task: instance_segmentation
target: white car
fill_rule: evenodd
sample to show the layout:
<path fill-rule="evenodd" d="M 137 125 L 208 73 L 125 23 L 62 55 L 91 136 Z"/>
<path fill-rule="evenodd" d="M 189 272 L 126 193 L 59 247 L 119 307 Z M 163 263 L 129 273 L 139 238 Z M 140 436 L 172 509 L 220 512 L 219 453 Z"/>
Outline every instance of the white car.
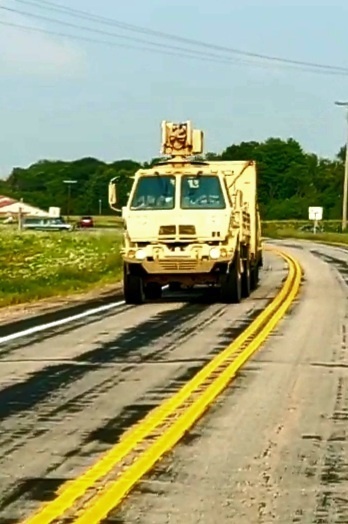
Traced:
<path fill-rule="evenodd" d="M 23 229 L 37 230 L 52 231 L 70 231 L 73 229 L 73 225 L 66 223 L 62 217 L 56 218 L 58 217 L 24 217 L 22 224 Z"/>

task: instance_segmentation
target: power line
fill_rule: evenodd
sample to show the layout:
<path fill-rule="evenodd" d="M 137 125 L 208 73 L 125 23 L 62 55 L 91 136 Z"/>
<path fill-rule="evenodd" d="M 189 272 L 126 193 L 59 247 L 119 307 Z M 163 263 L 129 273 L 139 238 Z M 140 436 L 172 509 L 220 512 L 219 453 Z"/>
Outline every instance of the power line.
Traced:
<path fill-rule="evenodd" d="M 143 46 L 133 46 L 112 41 L 90 38 L 79 35 L 74 35 L 67 33 L 52 31 L 36 27 L 4 21 L 0 19 L 0 25 L 16 28 L 23 30 L 62 37 L 96 44 L 100 44 L 115 47 L 120 47 L 125 49 L 147 51 L 169 56 L 187 58 L 194 58 L 206 62 L 223 64 L 227 65 L 248 66 L 266 68 L 271 68 L 275 65 L 247 61 L 240 59 L 235 59 L 231 57 L 225 57 L 211 54 L 207 54 L 194 50 L 178 48 L 184 52 L 177 53 L 177 47 L 166 46 L 170 50 L 163 50 L 163 44 L 147 42 L 145 43 L 159 46 L 156 48 Z M 279 64 L 275 67 L 281 67 L 298 71 L 314 73 L 323 75 L 338 76 L 347 76 L 348 72 L 316 70 L 315 69 L 309 70 L 304 68 L 296 67 L 286 64 Z M 114 37 L 123 36 L 111 33 Z M 8 9 L 0 5 L 0 9 Z M 101 33 L 109 36 L 109 33 Z M 127 36 L 127 39 L 132 38 Z"/>
<path fill-rule="evenodd" d="M 229 65 L 252 65 L 246 62 L 234 61 L 228 58 L 224 59 L 223 57 L 217 59 L 213 59 L 209 57 L 201 56 L 193 54 L 188 54 L 191 52 L 181 53 L 164 51 L 161 49 L 156 49 L 142 46 L 142 47 L 131 46 L 126 44 L 104 40 L 90 38 L 79 35 L 73 35 L 68 33 L 53 31 L 31 26 L 4 21 L 0 19 L 0 25 L 10 27 L 21 29 L 42 34 L 51 35 L 92 43 L 101 44 L 114 47 L 120 47 L 126 49 L 147 51 L 178 57 L 192 58 L 210 62 L 219 63 Z M 255 64 L 256 66 L 260 66 L 260 64 Z M 342 74 L 340 73 L 331 73 L 334 74 Z"/>
<path fill-rule="evenodd" d="M 187 52 L 201 56 L 215 58 L 219 59 L 222 56 L 210 53 L 205 53 L 201 51 L 189 49 L 177 46 L 162 44 L 158 42 L 153 42 L 138 38 L 126 35 L 121 35 L 114 32 L 110 32 L 68 22 L 54 18 L 35 14 L 30 12 L 20 10 L 3 6 L 0 6 L 0 9 L 33 18 L 45 21 L 46 22 L 51 22 L 55 23 L 76 29 L 87 31 L 105 36 L 126 40 L 157 47 L 183 52 Z"/>
<path fill-rule="evenodd" d="M 2 6 L 0 6 L 0 9 L 45 21 L 55 23 L 76 29 L 87 31 L 118 39 L 135 42 L 152 46 L 163 51 L 163 48 L 180 52 L 180 54 L 175 55 L 172 53 L 168 53 L 174 56 L 195 56 L 206 59 L 211 59 L 218 62 L 228 64 L 235 63 L 233 64 L 247 65 L 251 63 L 243 61 L 243 59 L 234 57 L 223 56 L 212 53 L 207 53 L 200 50 L 190 49 L 183 47 L 149 41 L 132 36 L 118 34 L 118 33 L 101 30 L 68 22 L 54 18 L 39 15 L 29 12 Z M 130 49 L 140 49 L 132 46 L 126 46 Z M 280 65 L 284 67 L 284 63 Z M 260 66 L 260 64 L 256 64 L 255 65 Z M 122 47 L 127 47 L 123 45 Z"/>
<path fill-rule="evenodd" d="M 105 45 L 115 47 L 119 47 L 134 50 L 148 51 L 152 52 L 176 57 L 191 58 L 201 60 L 205 62 L 210 62 L 228 65 L 238 65 L 262 67 L 273 67 L 269 64 L 264 64 L 243 62 L 239 61 L 237 62 L 227 58 L 211 59 L 213 58 L 186 53 L 176 53 L 153 48 L 130 46 L 130 45 L 103 40 L 94 39 L 77 35 L 72 35 L 67 33 L 52 31 L 26 25 L 8 22 L 0 20 L 0 25 L 10 27 L 21 29 L 28 31 L 57 36 L 85 42 Z M 338 76 L 347 76 L 347 73 L 335 72 L 328 72 L 313 70 L 309 73 L 314 73 L 323 75 Z M 297 71 L 309 72 L 305 69 L 296 68 Z"/>
<path fill-rule="evenodd" d="M 211 61 L 216 62 L 216 60 L 210 58 L 192 54 L 176 53 L 172 53 L 158 49 L 143 47 L 138 47 L 111 41 L 95 39 L 82 36 L 78 35 L 74 35 L 62 32 L 46 30 L 41 28 L 20 24 L 0 20 L 0 25 L 10 27 L 26 30 L 27 31 L 36 32 L 41 34 L 52 35 L 65 38 L 87 42 L 101 44 L 114 47 L 119 47 L 127 49 L 140 50 L 149 51 L 162 54 L 167 54 L 171 56 L 183 57 L 199 59 L 206 61 Z M 233 62 L 225 60 L 220 60 L 220 63 L 227 64 L 232 64 Z"/>
<path fill-rule="evenodd" d="M 122 22 L 97 15 L 81 10 L 58 5 L 53 2 L 45 0 L 14 0 L 21 3 L 33 5 L 40 8 L 62 12 L 71 16 L 88 19 L 93 21 L 97 21 L 104 24 L 116 26 L 122 29 L 145 34 L 187 43 L 193 45 L 239 55 L 250 58 L 254 58 L 300 66 L 304 66 L 327 70 L 346 72 L 348 71 L 347 67 L 328 65 L 330 64 L 321 64 L 313 62 L 295 60 L 257 53 L 245 51 L 239 49 L 222 46 L 184 37 L 146 28 L 132 24 Z"/>

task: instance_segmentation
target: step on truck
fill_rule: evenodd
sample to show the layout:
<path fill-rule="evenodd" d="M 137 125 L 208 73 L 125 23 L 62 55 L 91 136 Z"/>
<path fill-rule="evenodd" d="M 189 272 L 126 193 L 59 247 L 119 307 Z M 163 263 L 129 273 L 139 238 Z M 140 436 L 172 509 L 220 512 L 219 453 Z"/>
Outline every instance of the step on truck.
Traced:
<path fill-rule="evenodd" d="M 141 304 L 147 299 L 156 299 L 161 297 L 163 287 L 168 284 L 170 289 L 189 288 L 202 285 L 218 287 L 219 301 L 226 303 L 238 303 L 257 287 L 262 259 L 261 228 L 257 197 L 257 176 L 256 163 L 252 160 L 230 161 L 214 161 L 198 160 L 194 157 L 203 153 L 203 132 L 192 128 L 190 121 L 178 124 L 164 121 L 162 125 L 162 154 L 166 158 L 150 168 L 137 170 L 126 205 L 121 209 L 117 208 L 117 192 L 116 177 L 109 182 L 109 206 L 117 212 L 121 212 L 124 224 L 123 246 L 121 251 L 124 267 L 123 281 L 125 302 L 129 304 Z"/>

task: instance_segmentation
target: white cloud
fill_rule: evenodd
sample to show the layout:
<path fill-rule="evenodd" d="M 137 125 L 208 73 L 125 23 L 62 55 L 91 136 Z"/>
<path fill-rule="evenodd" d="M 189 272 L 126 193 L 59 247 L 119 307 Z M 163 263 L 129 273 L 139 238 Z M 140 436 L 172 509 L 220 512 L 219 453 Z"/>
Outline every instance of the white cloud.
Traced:
<path fill-rule="evenodd" d="M 85 55 L 81 49 L 70 40 L 66 38 L 22 29 L 0 24 L 0 70 L 2 74 L 25 74 L 45 76 L 80 76 L 85 68 Z M 46 30 L 59 31 L 59 26 L 43 26 L 38 20 L 2 10 L 0 20 L 4 22 L 35 27 Z"/>

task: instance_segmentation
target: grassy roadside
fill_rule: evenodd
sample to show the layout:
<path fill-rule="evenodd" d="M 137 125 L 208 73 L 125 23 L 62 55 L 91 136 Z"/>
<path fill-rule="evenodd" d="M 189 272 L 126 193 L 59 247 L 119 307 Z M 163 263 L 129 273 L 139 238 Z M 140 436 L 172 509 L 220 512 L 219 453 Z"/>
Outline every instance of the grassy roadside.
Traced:
<path fill-rule="evenodd" d="M 53 233 L 26 232 L 19 234 L 14 231 L 0 231 L 0 307 L 27 303 L 50 297 L 61 297 L 80 292 L 86 292 L 120 280 L 122 273 L 121 257 L 119 253 L 121 238 L 119 232 L 109 233 L 89 234 L 57 232 Z"/>
<path fill-rule="evenodd" d="M 348 233 L 339 233 L 332 231 L 328 231 L 316 233 L 300 231 L 288 221 L 280 222 L 265 222 L 262 226 L 262 234 L 264 237 L 268 237 L 276 239 L 284 239 L 291 238 L 309 240 L 326 243 L 348 244 Z"/>
<path fill-rule="evenodd" d="M 119 254 L 122 230 L 116 217 L 100 217 L 96 225 L 105 229 L 101 231 L 93 231 L 67 233 L 61 232 L 50 233 L 25 231 L 20 234 L 13 228 L 0 228 L 0 309 L 9 306 L 30 303 L 50 298 L 67 297 L 75 294 L 101 290 L 107 286 L 119 282 L 122 277 L 122 262 Z M 348 244 L 348 233 L 343 234 L 335 232 L 337 224 L 325 224 L 325 232 L 316 234 L 300 231 L 299 227 L 308 223 L 307 221 L 270 221 L 262 223 L 262 233 L 264 237 L 281 239 L 292 238 L 314 240 L 319 242 Z"/>

